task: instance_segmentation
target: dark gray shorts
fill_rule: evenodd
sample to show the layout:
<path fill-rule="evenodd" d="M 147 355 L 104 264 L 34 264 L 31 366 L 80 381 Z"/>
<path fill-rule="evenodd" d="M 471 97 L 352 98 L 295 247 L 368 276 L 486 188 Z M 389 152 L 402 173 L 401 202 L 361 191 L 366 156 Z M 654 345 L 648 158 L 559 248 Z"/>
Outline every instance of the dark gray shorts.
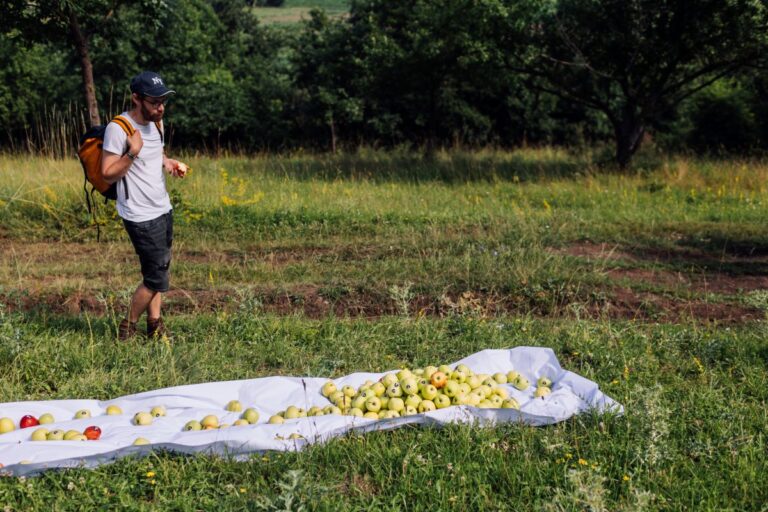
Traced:
<path fill-rule="evenodd" d="M 142 222 L 134 222 L 123 219 L 124 225 L 140 260 L 143 282 L 146 287 L 156 292 L 166 292 L 169 288 L 169 275 L 171 256 L 171 249 L 173 237 L 173 222 L 172 211 L 154 219 Z"/>

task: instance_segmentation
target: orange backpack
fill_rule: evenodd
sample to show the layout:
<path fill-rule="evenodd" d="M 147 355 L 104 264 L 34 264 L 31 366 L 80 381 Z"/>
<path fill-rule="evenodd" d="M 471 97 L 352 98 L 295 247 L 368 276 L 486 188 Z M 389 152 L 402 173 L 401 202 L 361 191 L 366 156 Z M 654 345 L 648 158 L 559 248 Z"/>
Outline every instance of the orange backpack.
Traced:
<path fill-rule="evenodd" d="M 89 209 L 91 209 L 89 195 L 86 187 L 86 183 L 92 183 L 91 195 L 95 189 L 100 192 L 106 199 L 116 200 L 117 194 L 117 182 L 110 184 L 105 181 L 101 172 L 101 162 L 103 151 L 103 140 L 106 129 L 106 125 L 98 125 L 90 128 L 81 138 L 78 153 L 84 172 L 85 178 L 84 189 L 86 193 Z M 119 125 L 125 132 L 127 136 L 131 136 L 135 131 L 129 120 L 122 116 L 116 116 L 112 121 Z"/>

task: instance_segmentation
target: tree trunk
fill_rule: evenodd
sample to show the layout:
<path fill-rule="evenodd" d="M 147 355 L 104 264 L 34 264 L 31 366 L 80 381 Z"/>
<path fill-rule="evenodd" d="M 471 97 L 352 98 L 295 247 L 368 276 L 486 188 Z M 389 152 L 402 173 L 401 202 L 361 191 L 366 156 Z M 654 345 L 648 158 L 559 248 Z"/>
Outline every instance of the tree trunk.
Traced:
<path fill-rule="evenodd" d="M 640 120 L 634 117 L 629 117 L 620 120 L 614 127 L 616 142 L 616 160 L 621 169 L 626 169 L 632 157 L 641 145 L 644 133 L 644 125 Z"/>
<path fill-rule="evenodd" d="M 85 97 L 87 107 L 91 126 L 93 126 L 101 124 L 95 92 L 95 86 L 93 76 L 93 70 L 88 48 L 88 42 L 81 29 L 75 11 L 70 7 L 69 14 L 69 24 L 71 36 L 75 46 L 76 51 L 80 60 Z"/>
<path fill-rule="evenodd" d="M 331 151 L 334 155 L 337 150 L 337 141 L 335 125 L 333 114 L 332 112 L 329 120 L 329 124 L 331 139 Z"/>

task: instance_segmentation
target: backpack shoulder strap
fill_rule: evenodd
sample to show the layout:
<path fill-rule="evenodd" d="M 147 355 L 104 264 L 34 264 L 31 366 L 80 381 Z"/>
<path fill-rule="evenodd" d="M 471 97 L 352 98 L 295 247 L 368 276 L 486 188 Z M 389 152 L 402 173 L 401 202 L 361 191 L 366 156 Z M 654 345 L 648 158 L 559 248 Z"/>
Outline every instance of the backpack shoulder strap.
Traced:
<path fill-rule="evenodd" d="M 162 120 L 154 123 L 160 135 L 161 139 L 161 143 L 164 147 L 164 126 Z"/>
<path fill-rule="evenodd" d="M 123 116 L 119 115 L 112 119 L 112 121 L 119 125 L 128 136 L 131 136 L 135 130 L 132 125 L 130 121 Z"/>

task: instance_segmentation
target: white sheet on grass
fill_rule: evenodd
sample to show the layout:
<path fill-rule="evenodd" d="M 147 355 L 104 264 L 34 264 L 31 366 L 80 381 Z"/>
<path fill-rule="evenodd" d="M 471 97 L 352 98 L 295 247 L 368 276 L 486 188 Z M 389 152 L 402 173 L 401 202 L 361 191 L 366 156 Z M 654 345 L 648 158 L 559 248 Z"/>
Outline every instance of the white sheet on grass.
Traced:
<path fill-rule="evenodd" d="M 319 392 L 327 378 L 269 377 L 247 380 L 205 383 L 161 389 L 103 401 L 91 400 L 61 400 L 20 402 L 0 404 L 0 417 L 11 417 L 17 426 L 22 415 L 52 413 L 57 422 L 44 428 L 83 431 L 87 426 L 96 425 L 103 431 L 99 441 L 56 441 L 32 442 L 29 437 L 36 427 L 12 431 L 0 436 L 0 461 L 5 467 L 0 470 L 11 475 L 31 475 L 53 468 L 94 467 L 128 455 L 145 455 L 156 449 L 185 453 L 205 453 L 247 458 L 250 454 L 271 450 L 298 450 L 310 443 L 321 442 L 351 431 L 363 432 L 392 429 L 409 424 L 442 425 L 448 423 L 473 423 L 485 425 L 501 422 L 518 422 L 538 426 L 556 423 L 588 410 L 622 413 L 623 407 L 600 391 L 597 384 L 562 368 L 551 348 L 518 347 L 507 350 L 483 350 L 452 364 L 464 363 L 476 373 L 508 372 L 511 368 L 519 371 L 534 384 L 539 376 L 547 376 L 553 380 L 552 394 L 544 399 L 533 399 L 534 386 L 523 392 L 507 385 L 510 394 L 522 405 L 520 411 L 509 409 L 482 409 L 469 406 L 455 406 L 422 414 L 378 421 L 348 416 L 330 415 L 289 420 L 279 425 L 266 424 L 269 417 L 291 405 L 308 408 L 314 405 L 325 406 L 330 404 Z M 244 407 L 255 407 L 261 415 L 258 424 L 214 430 L 185 432 L 181 429 L 190 420 L 199 420 L 210 413 L 218 416 L 221 423 L 233 423 L 241 413 L 230 413 L 223 408 L 231 400 L 240 400 Z M 167 407 L 167 417 L 155 419 L 151 426 L 135 426 L 130 421 L 136 412 L 149 410 L 158 404 Z M 377 381 L 384 373 L 355 373 L 333 380 L 338 387 L 349 384 L 356 388 L 369 379 Z M 120 406 L 125 414 L 118 416 L 105 416 L 106 407 L 113 404 Z M 77 420 L 70 419 L 79 409 L 90 409 L 93 418 Z M 151 445 L 133 446 L 136 437 L 145 437 Z M 304 439 L 287 439 L 291 433 L 300 433 Z"/>

